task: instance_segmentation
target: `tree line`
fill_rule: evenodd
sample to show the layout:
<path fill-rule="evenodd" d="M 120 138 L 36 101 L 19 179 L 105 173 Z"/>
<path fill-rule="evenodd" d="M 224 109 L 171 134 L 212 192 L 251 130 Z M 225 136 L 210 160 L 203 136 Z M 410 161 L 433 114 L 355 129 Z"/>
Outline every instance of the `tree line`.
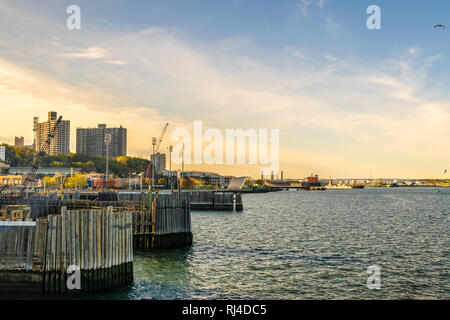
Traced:
<path fill-rule="evenodd" d="M 79 168 L 82 173 L 91 173 L 89 172 L 105 173 L 106 169 L 106 157 L 91 157 L 73 153 L 66 155 L 44 156 L 40 165 L 42 167 L 60 167 Z M 140 173 L 145 171 L 149 163 L 149 160 L 133 157 L 120 156 L 120 157 L 109 159 L 109 172 L 118 177 L 128 177 L 130 173 Z M 6 162 L 12 167 L 31 167 L 35 153 L 35 152 L 32 148 L 26 147 L 8 146 L 10 145 L 3 144 L 6 148 Z"/>

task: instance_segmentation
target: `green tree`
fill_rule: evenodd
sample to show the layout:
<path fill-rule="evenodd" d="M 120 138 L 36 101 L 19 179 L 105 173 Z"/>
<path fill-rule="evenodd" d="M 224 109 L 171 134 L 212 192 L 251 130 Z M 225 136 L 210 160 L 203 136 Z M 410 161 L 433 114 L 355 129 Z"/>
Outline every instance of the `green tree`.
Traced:
<path fill-rule="evenodd" d="M 43 180 L 46 186 L 49 187 L 54 187 L 58 185 L 58 181 L 56 177 L 53 177 L 47 176 L 43 178 Z"/>
<path fill-rule="evenodd" d="M 187 177 L 186 177 L 182 179 L 181 178 L 180 184 L 181 188 L 192 188 L 193 184 L 193 182 L 191 178 Z"/>
<path fill-rule="evenodd" d="M 265 185 L 265 181 L 263 179 L 259 179 L 254 182 L 259 186 L 261 186 Z"/>
<path fill-rule="evenodd" d="M 81 175 L 82 174 L 78 174 L 72 177 L 69 177 L 65 183 L 65 187 L 68 188 L 72 188 L 72 189 L 80 187 L 84 187 L 88 186 L 88 184 L 85 176 Z"/>

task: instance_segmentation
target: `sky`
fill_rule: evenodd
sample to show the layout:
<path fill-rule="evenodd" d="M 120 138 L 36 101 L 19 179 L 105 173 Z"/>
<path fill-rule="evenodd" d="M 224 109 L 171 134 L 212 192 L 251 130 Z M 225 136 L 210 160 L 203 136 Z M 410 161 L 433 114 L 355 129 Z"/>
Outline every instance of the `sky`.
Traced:
<path fill-rule="evenodd" d="M 115 126 L 122 125 L 128 129 L 128 155 L 148 157 L 151 151 L 151 137 L 159 135 L 165 123 L 171 123 L 161 149 L 177 142 L 171 140 L 173 129 L 184 128 L 192 131 L 194 121 L 201 120 L 205 129 L 280 129 L 280 167 L 286 177 L 301 178 L 314 173 L 326 178 L 445 178 L 444 169 L 450 168 L 450 110 L 449 65 L 450 31 L 432 27 L 436 24 L 450 25 L 450 2 L 443 0 L 425 1 L 303 0 L 260 1 L 252 0 L 126 1 L 122 0 L 96 1 L 44 1 L 0 0 L 0 142 L 14 143 L 14 136 L 24 136 L 26 144 L 32 144 L 32 124 L 34 115 L 46 120 L 48 111 L 56 111 L 71 123 L 71 151 L 75 152 L 76 127 L 95 127 L 99 123 Z M 225 174 L 259 176 L 259 165 L 189 165 L 185 170 L 207 170 Z M 81 8 L 81 30 L 68 30 L 66 8 L 74 3 Z M 369 30 L 366 25 L 368 6 L 374 4 L 381 8 L 381 30 Z"/>

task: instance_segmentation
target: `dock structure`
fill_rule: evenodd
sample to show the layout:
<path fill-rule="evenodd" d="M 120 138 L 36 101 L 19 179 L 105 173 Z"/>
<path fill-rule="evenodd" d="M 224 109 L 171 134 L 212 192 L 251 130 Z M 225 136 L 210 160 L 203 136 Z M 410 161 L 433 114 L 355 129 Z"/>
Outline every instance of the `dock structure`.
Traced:
<path fill-rule="evenodd" d="M 133 217 L 134 247 L 140 249 L 157 249 L 162 248 L 167 249 L 188 246 L 192 245 L 193 238 L 191 224 L 191 218 L 189 201 L 183 199 L 171 197 L 157 197 L 152 202 L 152 208 L 151 212 L 134 212 Z"/>
<path fill-rule="evenodd" d="M 140 201 L 114 201 L 114 195 L 107 196 L 107 201 L 74 199 L 58 199 L 53 196 L 35 195 L 26 198 L 4 199 L 0 202 L 0 291 L 17 291 L 59 293 L 72 291 L 68 284 L 74 274 L 79 274 L 79 286 L 74 291 L 90 292 L 124 285 L 133 281 L 133 249 L 152 250 L 162 248 L 174 248 L 192 245 L 191 208 L 189 199 L 177 195 L 142 194 Z"/>
<path fill-rule="evenodd" d="M 186 191 L 181 193 L 181 198 L 184 199 L 189 200 L 191 209 L 193 210 L 224 211 L 242 211 L 243 209 L 242 198 L 240 194 L 236 194 L 232 192 L 220 192 L 198 191 Z"/>
<path fill-rule="evenodd" d="M 194 191 L 191 190 L 187 191 L 182 191 L 179 193 L 176 192 L 173 194 L 166 192 L 161 192 L 158 194 L 158 198 L 171 198 L 175 196 L 184 200 L 188 200 L 190 205 L 190 209 L 200 211 L 200 210 L 219 211 L 242 211 L 243 207 L 242 198 L 240 193 L 229 191 Z M 142 200 L 143 194 L 135 192 L 117 192 L 115 196 L 110 194 L 106 199 L 115 199 L 119 202 L 125 201 L 126 202 L 138 202 Z"/>
<path fill-rule="evenodd" d="M 0 221 L 0 291 L 15 291 L 60 293 L 74 290 L 85 292 L 95 291 L 120 286 L 133 281 L 133 214 L 129 212 L 115 213 L 111 207 L 100 210 L 68 210 L 64 207 L 59 215 L 49 215 L 45 218 L 39 218 L 34 221 Z M 68 285 L 73 276 L 74 287 Z"/>
<path fill-rule="evenodd" d="M 67 193 L 60 195 L 54 193 L 46 195 L 42 194 L 32 194 L 23 199 L 19 199 L 12 197 L 5 199 L 0 199 L 0 207 L 10 205 L 27 205 L 31 207 L 30 217 L 34 218 L 45 217 L 49 214 L 59 214 L 62 207 L 66 207 L 69 209 L 92 208 L 96 208 L 112 206 L 115 208 L 125 208 L 131 211 L 140 211 L 148 209 L 148 198 L 172 198 L 176 197 L 185 200 L 189 200 L 190 210 L 229 211 L 243 211 L 242 195 L 238 192 L 222 191 L 183 191 L 173 193 L 167 192 L 152 193 L 146 192 L 101 192 L 85 194 L 79 193 Z"/>
<path fill-rule="evenodd" d="M 176 195 L 164 194 L 154 194 L 150 193 L 142 195 L 139 201 L 112 201 L 110 196 L 108 201 L 72 199 L 59 200 L 52 197 L 39 196 L 23 199 L 19 202 L 13 199 L 6 201 L 0 202 L 0 208 L 5 208 L 0 211 L 0 220 L 2 220 L 2 216 L 7 216 L 11 220 L 11 214 L 7 214 L 7 212 L 21 213 L 21 217 L 25 217 L 30 220 L 35 220 L 41 218 L 46 218 L 50 215 L 57 215 L 61 214 L 62 209 L 69 210 L 87 210 L 104 209 L 112 206 L 114 212 L 131 212 L 133 217 L 133 231 L 135 248 L 144 249 L 175 248 L 193 245 L 192 244 L 193 239 L 191 225 L 191 209 L 190 202 L 187 197 L 180 197 Z M 27 212 L 23 214 L 20 212 Z"/>

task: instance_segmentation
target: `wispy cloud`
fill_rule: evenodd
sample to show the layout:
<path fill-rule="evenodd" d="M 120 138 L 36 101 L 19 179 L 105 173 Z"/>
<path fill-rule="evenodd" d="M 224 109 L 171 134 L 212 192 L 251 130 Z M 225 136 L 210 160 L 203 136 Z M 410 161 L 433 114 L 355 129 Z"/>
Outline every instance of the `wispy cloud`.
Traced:
<path fill-rule="evenodd" d="M 293 52 L 292 50 L 292 55 L 297 58 L 300 59 L 305 59 L 306 57 L 302 50 L 294 50 Z"/>
<path fill-rule="evenodd" d="M 121 60 L 107 60 L 109 61 L 105 61 L 105 63 L 117 65 L 127 65 L 128 63 L 128 62 Z"/>
<path fill-rule="evenodd" d="M 336 62 L 337 60 L 338 62 L 338 59 L 332 55 L 330 54 L 326 54 L 324 58 L 330 61 Z"/>
<path fill-rule="evenodd" d="M 84 50 L 80 52 L 66 53 L 64 53 L 58 54 L 58 56 L 67 58 L 88 59 L 99 59 L 104 58 L 108 56 L 108 51 L 104 48 L 95 47 L 91 47 Z"/>
<path fill-rule="evenodd" d="M 315 3 L 319 6 L 317 7 L 323 8 L 325 4 L 325 0 L 301 0 L 297 3 L 297 7 L 300 8 L 301 12 L 305 15 L 309 14 L 308 13 L 309 7 Z"/>
<path fill-rule="evenodd" d="M 290 59 L 287 65 L 281 59 L 274 63 L 238 50 L 248 44 L 248 38 L 239 36 L 218 40 L 214 44 L 188 41 L 182 34 L 160 27 L 131 32 L 118 32 L 107 34 L 97 31 L 90 32 L 78 40 L 81 49 L 74 50 L 64 36 L 55 37 L 54 24 L 40 21 L 41 35 L 35 40 L 36 55 L 28 57 L 25 64 L 13 50 L 0 52 L 0 105 L 16 109 L 9 119 L 0 118 L 0 127 L 11 135 L 31 135 L 31 115 L 45 114 L 52 105 L 76 126 L 90 126 L 99 121 L 114 125 L 122 124 L 129 128 L 129 154 L 146 155 L 151 147 L 148 137 L 159 135 L 162 123 L 169 121 L 172 129 L 178 126 L 190 128 L 192 121 L 201 118 L 205 125 L 221 128 L 281 128 L 283 167 L 301 176 L 305 168 L 315 167 L 334 176 L 352 171 L 356 175 L 363 175 L 367 165 L 378 165 L 385 176 L 410 172 L 412 166 L 417 166 L 419 162 L 409 162 L 402 168 L 393 167 L 390 159 L 407 155 L 413 157 L 427 151 L 427 160 L 450 156 L 449 151 L 444 148 L 450 135 L 450 105 L 445 95 L 422 95 L 421 91 L 427 82 L 427 66 L 435 62 L 441 55 L 424 50 L 411 52 L 411 46 L 404 48 L 403 57 L 392 56 L 369 63 L 347 58 L 341 53 L 289 47 L 282 53 Z M 22 39 L 9 38 L 8 44 L 13 47 L 25 46 Z M 19 25 L 31 20 L 26 15 L 15 22 Z M 306 7 L 323 2 L 301 1 Z M 41 45 L 45 41 L 54 41 L 56 46 Z M 42 68 L 41 62 L 57 56 Z M 2 39 L 8 33 L 6 29 L 0 29 Z"/>

